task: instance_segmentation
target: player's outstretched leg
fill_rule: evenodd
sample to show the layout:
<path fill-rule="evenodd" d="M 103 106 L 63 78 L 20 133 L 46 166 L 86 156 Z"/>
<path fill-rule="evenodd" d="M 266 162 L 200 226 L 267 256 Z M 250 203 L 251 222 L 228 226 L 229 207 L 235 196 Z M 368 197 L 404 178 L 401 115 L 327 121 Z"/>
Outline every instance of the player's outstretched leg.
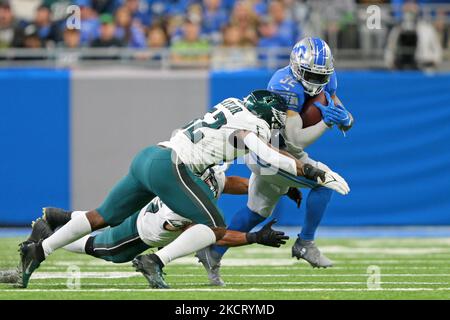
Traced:
<path fill-rule="evenodd" d="M 301 232 L 292 249 L 292 256 L 298 259 L 304 259 L 313 267 L 323 268 L 332 267 L 333 265 L 332 261 L 320 252 L 314 241 L 315 233 L 322 219 L 332 195 L 332 190 L 325 188 L 316 188 L 311 190 L 308 196 L 306 206 L 306 213 L 303 227 Z"/>
<path fill-rule="evenodd" d="M 213 245 L 213 246 L 205 248 L 197 252 L 196 256 L 202 264 L 207 272 L 210 284 L 216 286 L 224 286 L 225 284 L 220 275 L 220 261 L 228 249 L 229 247 Z M 234 230 L 244 232 L 248 232 L 261 222 L 265 220 L 265 218 L 258 214 L 252 211 L 246 206 L 234 215 L 228 227 L 229 230 Z"/>

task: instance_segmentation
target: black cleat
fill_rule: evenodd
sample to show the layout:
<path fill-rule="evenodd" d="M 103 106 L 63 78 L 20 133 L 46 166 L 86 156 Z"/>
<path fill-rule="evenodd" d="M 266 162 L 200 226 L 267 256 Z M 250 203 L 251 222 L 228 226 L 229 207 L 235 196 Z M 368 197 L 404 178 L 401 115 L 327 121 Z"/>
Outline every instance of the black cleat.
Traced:
<path fill-rule="evenodd" d="M 36 243 L 47 238 L 51 235 L 53 234 L 53 232 L 48 223 L 44 220 L 40 218 L 39 218 L 35 221 L 33 221 L 32 226 L 32 231 L 30 235 L 24 243 Z"/>
<path fill-rule="evenodd" d="M 72 211 L 66 211 L 62 209 L 58 208 L 50 207 L 45 207 L 42 209 L 43 215 L 43 220 L 47 221 L 51 229 L 51 230 L 55 231 L 58 227 L 60 227 L 64 225 L 71 220 L 71 217 Z"/>
<path fill-rule="evenodd" d="M 45 255 L 42 246 L 42 239 L 37 243 L 22 243 L 19 250 L 20 254 L 20 262 L 18 270 L 19 275 L 17 283 L 17 287 L 26 288 L 33 272 L 39 267 L 41 262 L 45 260 Z"/>
<path fill-rule="evenodd" d="M 166 289 L 170 288 L 164 280 L 162 268 L 160 266 L 152 256 L 154 254 L 150 254 L 146 255 L 141 255 L 136 257 L 132 262 L 133 265 L 136 269 L 136 271 L 141 272 L 148 281 L 151 288 L 158 289 Z"/>

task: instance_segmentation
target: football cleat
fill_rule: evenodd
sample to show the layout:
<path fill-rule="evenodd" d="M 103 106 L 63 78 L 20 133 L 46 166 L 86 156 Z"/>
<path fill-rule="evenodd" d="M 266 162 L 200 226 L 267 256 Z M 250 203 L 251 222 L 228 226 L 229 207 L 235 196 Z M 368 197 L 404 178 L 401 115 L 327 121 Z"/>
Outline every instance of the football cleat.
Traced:
<path fill-rule="evenodd" d="M 42 209 L 43 215 L 43 220 L 47 221 L 51 229 L 51 230 L 55 231 L 58 227 L 60 227 L 64 225 L 71 220 L 71 216 L 72 212 L 63 210 L 64 209 L 49 207 L 45 207 Z"/>
<path fill-rule="evenodd" d="M 165 281 L 163 276 L 164 274 L 162 269 L 156 261 L 152 256 L 154 254 L 150 254 L 146 255 L 140 255 L 133 259 L 132 264 L 138 272 L 142 273 L 149 283 L 150 287 L 156 289 L 168 289 L 170 288 Z"/>
<path fill-rule="evenodd" d="M 321 267 L 325 268 L 333 266 L 333 262 L 324 255 L 322 254 L 313 241 L 305 240 L 298 238 L 292 248 L 292 257 L 297 257 L 297 259 L 303 259 L 307 261 L 314 268 L 321 268 Z"/>
<path fill-rule="evenodd" d="M 18 270 L 19 275 L 17 283 L 17 287 L 26 288 L 33 272 L 39 267 L 41 262 L 45 260 L 45 255 L 42 246 L 42 239 L 37 243 L 22 243 L 19 250 L 20 254 L 20 262 Z"/>
<path fill-rule="evenodd" d="M 220 275 L 220 269 L 221 265 L 220 263 L 221 259 L 221 255 L 213 250 L 211 246 L 210 246 L 196 252 L 196 256 L 202 264 L 207 272 L 209 281 L 211 285 L 216 286 L 226 286 Z"/>
<path fill-rule="evenodd" d="M 16 270 L 2 270 L 4 271 L 0 271 L 0 283 L 10 283 L 14 284 L 18 282 L 19 278 L 19 272 Z"/>
<path fill-rule="evenodd" d="M 48 223 L 44 220 L 40 218 L 36 219 L 38 220 L 32 222 L 32 231 L 30 235 L 25 241 L 24 243 L 36 243 L 40 241 L 41 240 L 48 238 L 53 232 Z"/>

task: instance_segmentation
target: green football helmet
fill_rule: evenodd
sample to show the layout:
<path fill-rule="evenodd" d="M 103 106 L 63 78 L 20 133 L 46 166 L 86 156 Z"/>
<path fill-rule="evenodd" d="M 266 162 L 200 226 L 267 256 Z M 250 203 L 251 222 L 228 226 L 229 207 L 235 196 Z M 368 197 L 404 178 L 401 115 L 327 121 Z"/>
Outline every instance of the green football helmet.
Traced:
<path fill-rule="evenodd" d="M 251 92 L 248 96 L 244 98 L 244 104 L 248 110 L 254 114 L 268 123 L 271 129 L 279 129 L 284 127 L 285 125 L 287 106 L 284 99 L 278 94 L 267 90 L 256 90 Z"/>

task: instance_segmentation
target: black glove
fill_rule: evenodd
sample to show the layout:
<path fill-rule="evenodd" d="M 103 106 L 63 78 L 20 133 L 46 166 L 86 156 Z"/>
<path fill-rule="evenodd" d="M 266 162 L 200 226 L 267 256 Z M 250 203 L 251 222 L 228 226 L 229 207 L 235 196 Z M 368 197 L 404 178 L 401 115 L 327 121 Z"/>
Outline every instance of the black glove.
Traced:
<path fill-rule="evenodd" d="M 302 193 L 299 189 L 291 186 L 286 194 L 289 198 L 295 202 L 297 206 L 299 209 L 302 201 Z"/>
<path fill-rule="evenodd" d="M 322 179 L 321 180 L 321 181 L 325 181 L 326 180 L 325 175 L 325 171 L 322 170 L 309 164 L 304 164 L 303 169 L 304 173 L 304 177 L 315 182 L 318 182 L 318 178 Z"/>
<path fill-rule="evenodd" d="M 246 235 L 247 241 L 249 244 L 253 243 L 257 243 L 262 245 L 274 247 L 279 247 L 286 242 L 289 238 L 284 232 L 274 230 L 270 227 L 278 221 L 275 218 L 268 223 L 260 230 L 258 232 L 248 233 Z"/>

